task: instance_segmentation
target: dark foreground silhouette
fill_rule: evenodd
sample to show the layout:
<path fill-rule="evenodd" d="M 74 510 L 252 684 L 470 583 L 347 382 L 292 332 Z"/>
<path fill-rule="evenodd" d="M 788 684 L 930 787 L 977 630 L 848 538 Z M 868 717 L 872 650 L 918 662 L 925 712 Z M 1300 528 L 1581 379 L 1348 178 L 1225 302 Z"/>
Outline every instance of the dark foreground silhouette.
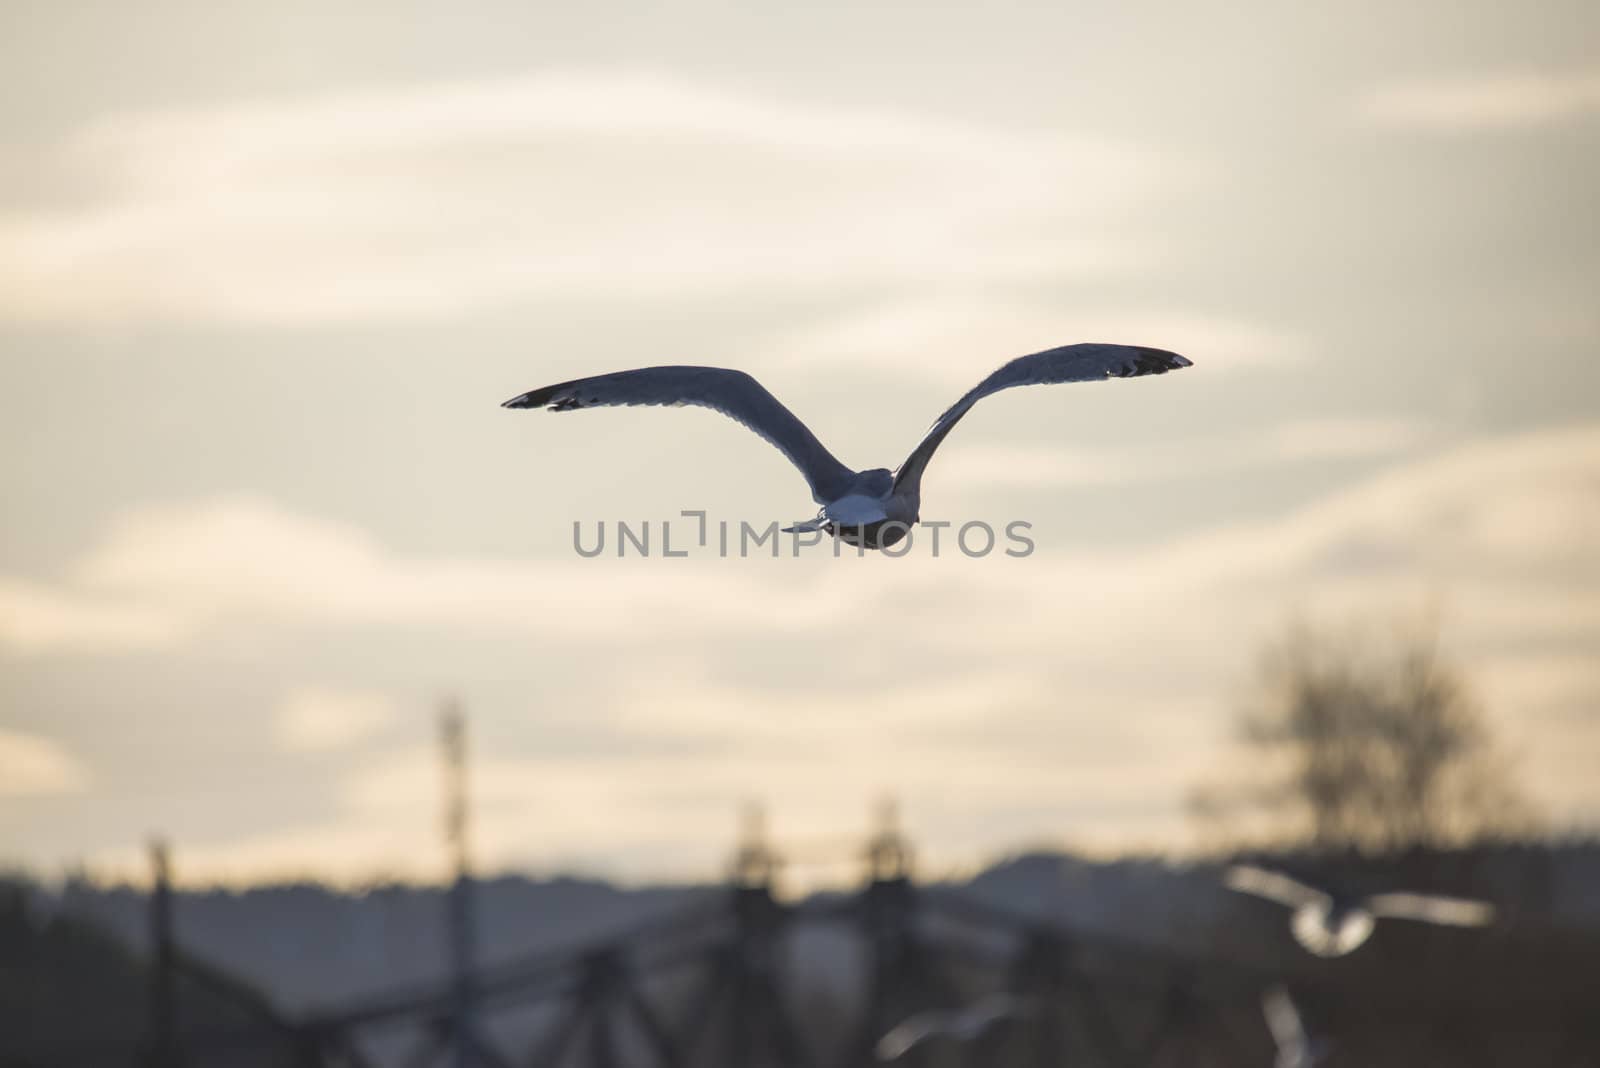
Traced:
<path fill-rule="evenodd" d="M 1282 855 L 1249 859 L 1355 895 L 1395 884 L 1494 902 L 1497 921 L 1483 929 L 1395 923 L 1343 958 L 1316 959 L 1295 944 L 1279 910 L 1225 888 L 1222 864 L 1177 867 L 1153 860 L 1096 864 L 1052 854 L 1017 858 L 962 884 L 915 885 L 902 870 L 879 870 L 860 892 L 778 903 L 760 879 L 727 886 L 620 890 L 596 882 L 502 878 L 478 885 L 480 970 L 463 986 L 447 975 L 441 891 L 391 886 L 353 895 L 310 886 L 175 895 L 174 920 L 180 951 L 158 972 L 142 939 L 146 897 L 126 888 L 74 887 L 52 896 L 16 884 L 0 900 L 0 1065 L 79 1064 L 290 1065 L 431 1064 L 524 1065 L 837 1066 L 873 1064 L 883 1036 L 917 1014 L 964 1007 L 1005 991 L 1030 1007 L 972 1033 L 932 1035 L 895 1063 L 926 1065 L 1271 1065 L 1281 1052 L 1263 1018 L 1263 995 L 1286 991 L 1325 1065 L 1592 1065 L 1600 1062 L 1600 1019 L 1594 1011 L 1593 977 L 1600 968 L 1600 847 L 1543 845 L 1412 852 L 1394 857 Z"/>

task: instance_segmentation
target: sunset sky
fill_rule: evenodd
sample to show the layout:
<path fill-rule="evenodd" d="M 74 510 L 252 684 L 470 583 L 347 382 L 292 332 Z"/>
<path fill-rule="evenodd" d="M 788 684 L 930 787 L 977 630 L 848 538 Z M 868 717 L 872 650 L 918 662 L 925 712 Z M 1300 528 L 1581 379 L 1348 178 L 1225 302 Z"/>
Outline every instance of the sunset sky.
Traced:
<path fill-rule="evenodd" d="M 1231 759 L 1230 726 L 1261 648 L 1295 619 L 1374 629 L 1435 619 L 1532 795 L 1556 826 L 1600 827 L 1600 55 L 1594 3 L 1275 4 L 731 5 L 0 3 L 0 863 L 134 872 L 148 834 L 169 835 L 186 879 L 439 873 L 435 715 L 441 696 L 459 694 L 471 716 L 477 852 L 484 866 L 669 879 L 717 875 L 744 801 L 764 800 L 776 839 L 831 856 L 892 793 L 930 871 L 955 870 L 1029 844 L 1105 849 L 1192 847 L 1184 794 Z M 498 402 L 548 382 L 657 362 L 733 365 L 754 373 L 852 467 L 896 466 L 943 407 L 1007 357 L 1080 339 L 1163 346 L 1195 360 L 1181 375 L 1006 393 L 981 403 L 944 445 L 924 481 L 923 518 L 1032 523 L 1031 556 L 832 557 L 579 559 L 572 524 L 661 522 L 691 508 L 733 523 L 808 518 L 816 506 L 781 454 L 708 411 L 511 412 Z"/>

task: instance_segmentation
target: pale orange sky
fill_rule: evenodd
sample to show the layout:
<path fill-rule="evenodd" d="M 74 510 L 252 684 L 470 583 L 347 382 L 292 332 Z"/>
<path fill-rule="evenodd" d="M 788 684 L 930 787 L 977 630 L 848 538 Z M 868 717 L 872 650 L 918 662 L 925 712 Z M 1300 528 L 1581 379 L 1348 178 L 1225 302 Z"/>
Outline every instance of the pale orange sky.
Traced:
<path fill-rule="evenodd" d="M 743 801 L 764 799 L 779 840 L 850 835 L 891 792 L 933 869 L 958 869 L 1022 844 L 1185 848 L 1184 792 L 1228 758 L 1228 725 L 1259 649 L 1289 621 L 1439 620 L 1534 795 L 1559 826 L 1600 824 L 1600 565 L 1600 315 L 1594 308 L 1600 81 L 1591 4 L 1548 4 L 1540 18 L 1492 4 L 1348 5 L 1314 17 L 1258 0 L 1201 15 L 1188 4 L 883 10 L 665 5 L 641 12 L 373 5 L 7 5 L 0 9 L 0 765 L 0 861 L 130 871 L 149 832 L 169 835 L 190 878 L 438 872 L 433 712 L 440 694 L 459 693 L 471 711 L 483 863 L 668 878 L 716 875 Z M 895 466 L 942 407 L 1006 357 L 1080 339 L 1159 345 L 1193 357 L 1195 369 L 1157 379 L 1012 392 L 979 405 L 928 469 L 923 517 L 1033 523 L 1029 558 L 579 560 L 569 545 L 574 520 L 798 519 L 815 509 L 782 456 L 709 412 L 516 413 L 497 403 L 543 383 L 649 363 L 717 363 L 751 370 L 852 466 Z"/>

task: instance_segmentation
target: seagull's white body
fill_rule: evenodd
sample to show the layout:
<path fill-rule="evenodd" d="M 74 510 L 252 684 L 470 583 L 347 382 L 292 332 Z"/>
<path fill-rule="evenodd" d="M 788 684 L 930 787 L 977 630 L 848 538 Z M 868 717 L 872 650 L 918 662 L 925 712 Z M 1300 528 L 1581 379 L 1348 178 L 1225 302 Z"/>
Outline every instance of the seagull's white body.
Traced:
<path fill-rule="evenodd" d="M 1135 346 L 1090 343 L 1066 346 L 1020 357 L 997 369 L 947 410 L 895 472 L 883 467 L 856 471 L 839 462 L 800 420 L 746 372 L 721 368 L 685 366 L 649 367 L 570 381 L 523 393 L 502 406 L 566 411 L 598 406 L 651 405 L 708 407 L 735 419 L 777 447 L 804 475 L 821 510 L 816 518 L 790 527 L 790 531 L 828 531 L 851 543 L 879 549 L 899 542 L 919 519 L 921 479 L 929 459 L 957 422 L 983 397 L 1014 386 L 1092 381 L 1163 373 L 1192 365 L 1185 357 L 1162 350 Z"/>
<path fill-rule="evenodd" d="M 1342 956 L 1354 950 L 1368 940 L 1375 928 L 1375 917 L 1369 910 L 1359 905 L 1338 906 L 1331 900 L 1308 901 L 1294 908 L 1290 920 L 1291 932 L 1299 944 L 1317 956 L 1328 957 Z"/>
<path fill-rule="evenodd" d="M 1027 1015 L 1031 1010 L 1028 1003 L 1010 994 L 998 993 L 986 997 L 969 1006 L 954 1010 L 942 1011 L 936 1010 L 919 1013 L 898 1024 L 881 1038 L 875 1048 L 875 1056 L 882 1061 L 896 1060 L 925 1040 L 942 1036 L 961 1041 L 972 1041 L 1001 1020 Z"/>
<path fill-rule="evenodd" d="M 1484 902 L 1408 892 L 1383 893 L 1361 898 L 1341 898 L 1274 871 L 1238 863 L 1227 868 L 1223 882 L 1231 889 L 1275 902 L 1291 909 L 1290 931 L 1303 948 L 1320 957 L 1336 957 L 1348 954 L 1367 941 L 1373 932 L 1378 918 L 1397 918 L 1448 926 L 1483 926 L 1493 921 L 1494 907 Z"/>

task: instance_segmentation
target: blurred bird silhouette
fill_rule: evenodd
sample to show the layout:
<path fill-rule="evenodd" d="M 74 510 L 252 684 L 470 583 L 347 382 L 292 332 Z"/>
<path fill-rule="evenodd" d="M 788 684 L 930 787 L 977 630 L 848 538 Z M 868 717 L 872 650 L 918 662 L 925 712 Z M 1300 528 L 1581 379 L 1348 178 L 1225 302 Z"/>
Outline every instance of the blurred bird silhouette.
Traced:
<path fill-rule="evenodd" d="M 1371 936 L 1378 918 L 1404 919 L 1446 926 L 1483 926 L 1493 921 L 1494 906 L 1483 902 L 1411 892 L 1382 893 L 1363 897 L 1349 897 L 1314 888 L 1284 874 L 1250 865 L 1239 864 L 1228 867 L 1223 880 L 1228 888 L 1281 904 L 1293 910 L 1290 924 L 1293 937 L 1308 951 L 1320 957 L 1338 957 L 1355 950 Z"/>
<path fill-rule="evenodd" d="M 1015 386 L 1095 381 L 1160 374 L 1192 365 L 1186 357 L 1158 349 L 1086 342 L 1015 358 L 996 370 L 944 412 L 896 472 L 881 468 L 853 471 L 834 457 L 805 425 L 749 374 L 733 369 L 689 366 L 656 366 L 568 381 L 528 392 L 504 402 L 503 407 L 567 411 L 600 406 L 702 406 L 731 417 L 777 447 L 804 475 L 821 510 L 815 518 L 785 528 L 785 533 L 825 531 L 853 544 L 877 549 L 898 543 L 920 519 L 920 481 L 933 452 L 960 420 L 981 398 Z"/>
<path fill-rule="evenodd" d="M 1275 1068 L 1310 1068 L 1324 1060 L 1330 1045 L 1324 1040 L 1311 1038 L 1306 1031 L 1300 1012 L 1286 988 L 1280 985 L 1268 989 L 1262 996 L 1263 1015 L 1276 1047 Z"/>
<path fill-rule="evenodd" d="M 919 1013 L 902 1022 L 881 1037 L 875 1048 L 875 1056 L 881 1061 L 895 1061 L 924 1041 L 939 1037 L 945 1037 L 960 1041 L 972 1041 L 1002 1020 L 1032 1015 L 1032 1005 L 1006 992 L 987 996 L 968 1006 L 953 1010 L 936 1010 Z"/>

